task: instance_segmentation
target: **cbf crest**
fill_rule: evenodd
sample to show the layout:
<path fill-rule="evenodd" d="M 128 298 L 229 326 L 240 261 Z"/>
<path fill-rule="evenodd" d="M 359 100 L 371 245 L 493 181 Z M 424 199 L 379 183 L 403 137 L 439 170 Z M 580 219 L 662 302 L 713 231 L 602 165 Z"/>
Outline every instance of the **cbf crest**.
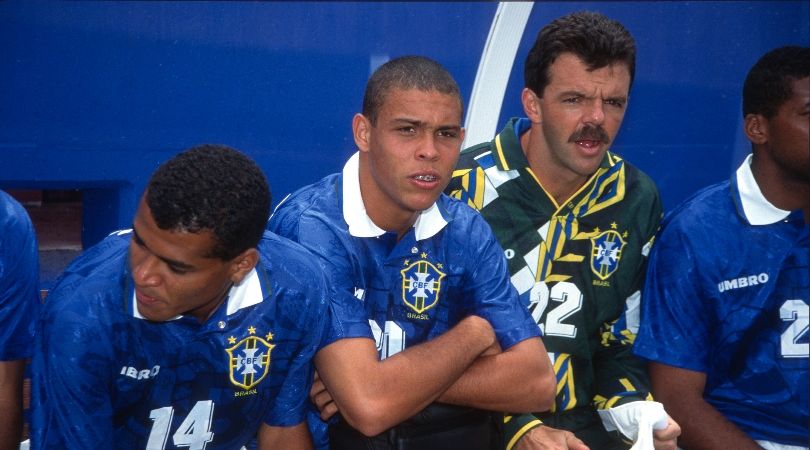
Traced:
<path fill-rule="evenodd" d="M 431 263 L 425 260 L 420 260 L 408 265 L 408 261 L 405 261 L 406 267 L 401 271 L 402 279 L 402 284 L 403 300 L 406 305 L 418 314 L 422 314 L 425 311 L 435 306 L 438 302 L 441 289 L 441 281 L 445 277 L 445 273 L 441 272 L 438 268 Z M 423 254 L 423 258 L 427 255 Z"/>
<path fill-rule="evenodd" d="M 598 276 L 601 280 L 605 280 L 613 274 L 618 267 L 623 249 L 626 243 L 618 231 L 614 230 L 608 230 L 590 238 L 592 246 L 591 260 L 591 268 L 594 274 Z"/>
<path fill-rule="evenodd" d="M 270 370 L 271 360 L 271 352 L 275 345 L 270 343 L 273 336 L 271 332 L 266 335 L 266 339 L 256 335 L 256 328 L 251 325 L 248 329 L 249 336 L 237 342 L 234 336 L 229 337 L 228 342 L 234 345 L 226 349 L 229 359 L 229 371 L 230 381 L 235 385 L 245 390 L 255 387 L 260 381 L 266 377 Z"/>

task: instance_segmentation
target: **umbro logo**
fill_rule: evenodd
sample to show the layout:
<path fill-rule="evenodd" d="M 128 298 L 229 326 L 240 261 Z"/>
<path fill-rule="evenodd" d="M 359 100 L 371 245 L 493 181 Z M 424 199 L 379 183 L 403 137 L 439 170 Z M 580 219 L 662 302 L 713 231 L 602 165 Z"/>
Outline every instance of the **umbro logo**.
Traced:
<path fill-rule="evenodd" d="M 723 281 L 717 284 L 720 293 L 725 291 L 753 286 L 766 283 L 769 279 L 768 273 L 759 273 L 761 274 L 745 276 Z"/>
<path fill-rule="evenodd" d="M 355 287 L 354 292 L 354 297 L 360 300 L 360 301 L 364 301 L 365 295 L 365 290 L 360 288 Z"/>

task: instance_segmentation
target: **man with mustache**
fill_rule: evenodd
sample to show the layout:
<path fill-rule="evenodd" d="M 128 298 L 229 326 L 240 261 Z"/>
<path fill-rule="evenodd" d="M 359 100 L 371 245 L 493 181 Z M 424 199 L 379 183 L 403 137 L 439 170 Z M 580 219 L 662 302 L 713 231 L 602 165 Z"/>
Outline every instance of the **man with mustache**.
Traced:
<path fill-rule="evenodd" d="M 647 176 L 608 149 L 619 130 L 627 107 L 635 66 L 635 44 L 631 34 L 619 23 L 597 13 L 577 12 L 557 19 L 542 29 L 525 62 L 525 87 L 520 95 L 527 118 L 512 118 L 494 140 L 463 151 L 447 193 L 478 209 L 491 226 L 505 251 L 512 281 L 542 331 L 557 377 L 556 401 L 550 412 L 506 415 L 505 449 L 623 449 L 629 446 L 626 440 L 652 440 L 656 449 L 675 449 L 679 428 L 656 402 L 649 402 L 649 380 L 643 364 L 632 355 L 631 348 L 638 323 L 638 309 L 647 253 L 662 213 L 656 186 Z"/>
<path fill-rule="evenodd" d="M 305 246 L 322 260 L 336 287 L 332 303 L 336 326 L 324 339 L 314 361 L 320 377 L 310 395 L 325 420 L 339 411 L 341 416 L 329 426 L 329 449 L 381 449 L 434 450 L 454 448 L 492 450 L 499 441 L 500 416 L 485 411 L 548 409 L 553 398 L 553 374 L 536 326 L 511 285 L 501 248 L 484 220 L 470 208 L 442 194 L 458 158 L 463 137 L 461 96 L 456 82 L 442 66 L 426 57 L 406 56 L 389 61 L 376 70 L 367 83 L 362 112 L 353 116 L 352 131 L 358 150 L 339 172 L 294 192 L 274 212 L 268 228 Z M 322 422 L 309 421 L 318 447 L 325 448 Z"/>

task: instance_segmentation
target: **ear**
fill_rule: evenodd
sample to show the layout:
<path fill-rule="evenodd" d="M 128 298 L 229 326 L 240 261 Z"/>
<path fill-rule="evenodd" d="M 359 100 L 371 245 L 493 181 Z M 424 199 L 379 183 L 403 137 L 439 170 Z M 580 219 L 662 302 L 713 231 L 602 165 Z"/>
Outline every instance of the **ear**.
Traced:
<path fill-rule="evenodd" d="M 362 114 L 358 113 L 353 117 L 352 124 L 353 136 L 358 149 L 363 152 L 369 151 L 370 145 L 370 137 L 371 121 Z"/>
<path fill-rule="evenodd" d="M 248 248 L 239 255 L 234 258 L 231 262 L 231 281 L 236 284 L 240 283 L 249 272 L 257 265 L 259 258 L 259 254 L 257 248 Z"/>
<path fill-rule="evenodd" d="M 747 114 L 744 119 L 744 131 L 748 139 L 755 145 L 762 145 L 768 143 L 768 120 L 760 114 Z"/>
<path fill-rule="evenodd" d="M 542 119 L 541 111 L 539 104 L 540 100 L 536 94 L 530 88 L 523 88 L 521 95 L 521 100 L 523 105 L 524 111 L 529 119 L 533 123 L 539 123 Z"/>

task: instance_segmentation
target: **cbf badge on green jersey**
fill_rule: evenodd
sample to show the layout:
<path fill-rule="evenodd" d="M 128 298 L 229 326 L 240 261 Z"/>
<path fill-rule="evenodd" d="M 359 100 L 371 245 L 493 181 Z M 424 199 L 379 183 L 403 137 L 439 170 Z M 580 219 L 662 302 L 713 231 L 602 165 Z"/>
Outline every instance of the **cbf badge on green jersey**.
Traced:
<path fill-rule="evenodd" d="M 231 383 L 245 390 L 249 390 L 258 384 L 269 372 L 271 360 L 270 354 L 275 345 L 268 342 L 273 339 L 272 333 L 268 333 L 265 339 L 255 335 L 256 331 L 255 327 L 251 326 L 248 329 L 249 336 L 237 342 L 234 336 L 229 337 L 228 342 L 235 345 L 226 349 L 229 359 L 229 374 Z"/>
<path fill-rule="evenodd" d="M 594 237 L 590 238 L 592 249 L 590 262 L 592 272 L 602 280 L 606 280 L 611 275 L 615 272 L 618 267 L 622 252 L 622 250 L 626 243 L 622 238 L 619 232 L 615 230 L 609 230 L 598 234 Z"/>
<path fill-rule="evenodd" d="M 405 260 L 406 268 L 401 271 L 403 300 L 406 305 L 418 314 L 422 314 L 425 311 L 435 306 L 438 302 L 441 289 L 441 280 L 445 277 L 445 273 L 441 272 L 438 268 L 431 263 L 425 260 L 421 260 L 411 263 Z M 423 258 L 427 255 L 423 254 Z"/>

